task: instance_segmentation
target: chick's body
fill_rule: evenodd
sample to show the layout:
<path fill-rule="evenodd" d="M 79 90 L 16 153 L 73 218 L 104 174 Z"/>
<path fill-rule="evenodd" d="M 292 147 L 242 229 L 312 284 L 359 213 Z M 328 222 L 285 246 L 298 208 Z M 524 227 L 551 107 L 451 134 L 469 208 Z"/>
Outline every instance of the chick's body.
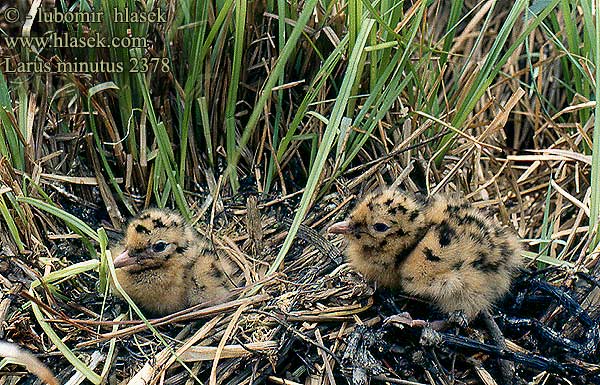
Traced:
<path fill-rule="evenodd" d="M 157 209 L 148 209 L 129 222 L 123 241 L 111 250 L 118 280 L 121 286 L 137 305 L 154 315 L 162 315 L 181 310 L 193 305 L 225 296 L 234 286 L 229 278 L 233 270 L 231 265 L 219 259 L 207 240 L 199 234 L 178 214 L 167 210 Z"/>
<path fill-rule="evenodd" d="M 400 287 L 408 293 L 428 299 L 443 311 L 448 313 L 459 310 L 464 311 L 468 318 L 474 318 L 482 309 L 487 309 L 508 291 L 510 284 L 520 265 L 519 245 L 515 236 L 465 201 L 442 195 L 423 199 L 395 189 L 387 189 L 370 194 L 355 207 L 348 220 L 331 226 L 329 232 L 346 234 L 348 242 L 347 254 L 352 266 L 367 278 L 388 287 Z"/>

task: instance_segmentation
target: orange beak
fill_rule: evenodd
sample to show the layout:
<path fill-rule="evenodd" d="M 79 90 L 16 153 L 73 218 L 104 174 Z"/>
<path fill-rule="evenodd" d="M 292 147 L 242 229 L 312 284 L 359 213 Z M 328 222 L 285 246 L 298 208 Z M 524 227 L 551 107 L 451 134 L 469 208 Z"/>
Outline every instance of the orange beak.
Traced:
<path fill-rule="evenodd" d="M 332 234 L 348 234 L 352 232 L 353 228 L 353 224 L 349 221 L 342 221 L 334 224 L 329 227 L 327 231 Z"/>
<path fill-rule="evenodd" d="M 117 268 L 125 267 L 136 263 L 136 259 L 132 257 L 129 255 L 127 250 L 125 250 L 125 251 L 116 257 L 113 261 L 114 267 Z"/>

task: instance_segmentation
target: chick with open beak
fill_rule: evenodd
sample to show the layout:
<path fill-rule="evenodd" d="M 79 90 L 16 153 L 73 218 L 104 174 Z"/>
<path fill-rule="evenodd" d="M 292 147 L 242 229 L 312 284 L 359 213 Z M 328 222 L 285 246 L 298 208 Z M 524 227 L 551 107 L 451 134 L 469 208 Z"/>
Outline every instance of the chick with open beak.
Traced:
<path fill-rule="evenodd" d="M 450 313 L 460 310 L 471 320 L 483 309 L 488 309 L 508 291 L 512 279 L 516 274 L 521 263 L 520 249 L 516 236 L 464 200 L 441 195 L 422 199 L 414 195 L 392 188 L 387 188 L 367 195 L 353 210 L 347 220 L 336 223 L 327 230 L 331 233 L 344 235 L 348 243 L 346 253 L 351 265 L 366 278 L 387 287 L 401 288 L 409 294 L 429 300 L 441 310 Z"/>
<path fill-rule="evenodd" d="M 165 315 L 202 302 L 223 298 L 234 286 L 231 280 L 232 266 L 224 261 L 219 259 L 208 241 L 198 233 L 178 214 L 169 210 L 159 209 L 148 209 L 129 222 L 123 241 L 111 250 L 117 279 L 125 291 L 137 305 L 153 315 Z"/>

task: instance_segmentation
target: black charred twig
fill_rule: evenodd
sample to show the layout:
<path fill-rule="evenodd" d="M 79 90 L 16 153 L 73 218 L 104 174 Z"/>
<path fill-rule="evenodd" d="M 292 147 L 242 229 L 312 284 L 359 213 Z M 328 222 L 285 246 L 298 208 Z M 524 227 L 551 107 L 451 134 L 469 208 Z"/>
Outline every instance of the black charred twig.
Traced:
<path fill-rule="evenodd" d="M 503 320 L 506 324 L 514 328 L 526 328 L 536 334 L 542 339 L 544 339 L 574 353 L 579 353 L 576 355 L 588 356 L 593 355 L 597 349 L 598 345 L 597 341 L 598 335 L 598 328 L 590 329 L 586 343 L 582 344 L 568 338 L 562 336 L 557 332 L 538 320 L 534 319 L 524 319 L 513 317 L 504 317 Z"/>
<path fill-rule="evenodd" d="M 500 347 L 479 342 L 469 338 L 443 333 L 439 333 L 442 340 L 442 346 L 470 350 L 474 352 L 483 352 L 502 359 L 509 360 L 527 367 L 533 369 L 564 375 L 583 375 L 588 372 L 581 367 L 568 363 L 561 363 L 554 359 L 534 354 L 525 354 L 502 349 Z"/>

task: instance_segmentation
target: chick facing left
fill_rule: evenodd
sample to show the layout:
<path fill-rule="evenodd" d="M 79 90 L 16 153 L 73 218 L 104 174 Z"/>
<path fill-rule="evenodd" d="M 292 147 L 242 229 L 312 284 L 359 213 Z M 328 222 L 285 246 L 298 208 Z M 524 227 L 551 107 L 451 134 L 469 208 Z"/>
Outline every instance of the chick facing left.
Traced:
<path fill-rule="evenodd" d="M 136 304 L 151 315 L 159 316 L 172 313 L 206 301 L 223 299 L 235 286 L 231 279 L 234 269 L 228 262 L 218 258 L 210 243 L 177 213 L 164 209 L 149 209 L 144 211 L 130 221 L 126 228 L 124 239 L 111 249 L 117 278 L 121 286 Z M 113 285 L 113 292 L 118 294 Z"/>
<path fill-rule="evenodd" d="M 369 194 L 357 204 L 346 220 L 332 225 L 329 229 L 330 233 L 343 234 L 348 242 L 346 253 L 352 266 L 370 280 L 376 281 L 383 286 L 402 289 L 409 294 L 431 300 L 440 310 L 449 313 L 460 310 L 471 320 L 482 310 L 488 309 L 508 292 L 512 280 L 521 264 L 519 243 L 515 235 L 461 198 L 444 195 L 438 195 L 424 198 L 393 188 L 386 188 Z"/>

